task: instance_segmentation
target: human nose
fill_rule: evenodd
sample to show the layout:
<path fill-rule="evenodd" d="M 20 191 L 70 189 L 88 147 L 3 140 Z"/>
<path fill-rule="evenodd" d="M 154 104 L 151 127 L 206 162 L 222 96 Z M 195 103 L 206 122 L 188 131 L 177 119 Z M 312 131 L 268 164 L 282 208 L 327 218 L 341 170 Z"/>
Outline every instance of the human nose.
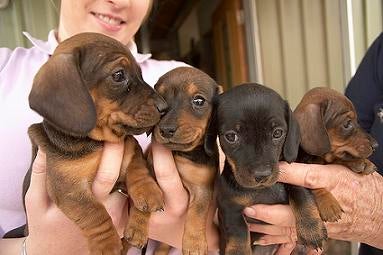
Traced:
<path fill-rule="evenodd" d="M 111 4 L 116 7 L 130 7 L 132 3 L 133 0 L 108 0 L 107 2 Z"/>

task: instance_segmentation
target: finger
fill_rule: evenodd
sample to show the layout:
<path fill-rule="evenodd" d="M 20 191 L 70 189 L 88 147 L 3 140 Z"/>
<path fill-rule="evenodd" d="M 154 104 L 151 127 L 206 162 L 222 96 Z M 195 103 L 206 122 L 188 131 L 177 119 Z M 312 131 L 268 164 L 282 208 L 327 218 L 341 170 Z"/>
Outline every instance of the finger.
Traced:
<path fill-rule="evenodd" d="M 297 241 L 296 237 L 292 237 L 284 235 L 264 235 L 258 240 L 254 242 L 254 244 L 261 245 L 281 244 L 288 243 L 292 243 Z"/>
<path fill-rule="evenodd" d="M 290 243 L 286 243 L 281 245 L 280 246 L 275 254 L 276 255 L 290 255 L 294 249 L 296 245 L 295 241 Z"/>
<path fill-rule="evenodd" d="M 96 176 L 92 185 L 92 189 L 95 196 L 101 201 L 105 199 L 111 191 L 115 184 L 115 183 L 119 176 L 124 149 L 124 142 L 116 143 L 112 143 L 106 142 L 105 141 L 101 160 Z"/>
<path fill-rule="evenodd" d="M 126 225 L 128 217 L 127 216 L 126 211 L 126 207 L 128 203 L 128 199 L 123 195 L 118 192 L 114 192 L 109 195 L 104 204 L 105 207 L 108 212 L 108 213 L 112 219 L 113 223 L 116 228 L 118 233 L 122 235 L 124 229 Z"/>
<path fill-rule="evenodd" d="M 188 201 L 188 195 L 183 185 L 174 161 L 171 151 L 167 149 L 163 146 L 157 143 L 152 143 L 153 164 L 155 173 L 157 181 L 162 190 L 164 194 L 165 205 L 175 208 L 185 204 L 185 201 Z"/>
<path fill-rule="evenodd" d="M 255 232 L 260 233 L 271 235 L 280 235 L 297 236 L 295 227 L 283 227 L 274 225 L 262 224 L 249 224 L 249 226 L 248 227 L 251 232 Z"/>
<path fill-rule="evenodd" d="M 32 203 L 34 208 L 38 208 L 45 211 L 49 207 L 50 201 L 47 191 L 46 184 L 46 154 L 38 149 L 36 157 L 32 165 L 31 175 L 30 180 L 30 185 L 28 190 L 26 194 L 26 207 Z"/>
<path fill-rule="evenodd" d="M 104 204 L 105 207 L 112 219 L 114 224 L 116 225 L 116 220 L 118 220 L 125 216 L 122 215 L 126 202 L 127 204 L 127 198 L 123 195 L 117 192 L 114 192 L 109 195 Z"/>
<path fill-rule="evenodd" d="M 308 248 L 307 255 L 321 255 L 323 251 L 319 249 L 317 250 L 310 248 Z"/>
<path fill-rule="evenodd" d="M 337 178 L 334 178 L 334 175 L 342 173 L 345 169 L 348 169 L 343 166 L 337 165 L 323 165 L 313 164 L 293 163 L 289 164 L 285 162 L 280 162 L 279 165 L 280 173 L 278 181 L 282 182 L 302 186 L 312 189 L 317 188 L 333 188 L 336 184 Z"/>
<path fill-rule="evenodd" d="M 249 217 L 263 221 L 270 224 L 286 227 L 291 227 L 295 226 L 295 218 L 290 206 L 277 204 L 278 205 L 266 205 L 259 204 L 249 207 L 245 208 L 244 213 Z"/>

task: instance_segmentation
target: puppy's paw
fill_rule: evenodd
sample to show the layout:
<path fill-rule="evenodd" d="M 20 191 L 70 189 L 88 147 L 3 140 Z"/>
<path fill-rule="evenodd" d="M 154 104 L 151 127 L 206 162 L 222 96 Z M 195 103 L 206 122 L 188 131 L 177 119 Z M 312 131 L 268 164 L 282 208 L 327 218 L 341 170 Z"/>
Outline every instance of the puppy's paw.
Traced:
<path fill-rule="evenodd" d="M 316 249 L 323 249 L 325 243 L 328 237 L 327 235 L 327 231 L 324 224 L 321 220 L 307 219 L 309 220 L 307 220 L 303 222 L 297 222 L 297 231 L 298 243 L 302 244 L 309 247 Z"/>
<path fill-rule="evenodd" d="M 365 175 L 367 175 L 377 171 L 377 167 L 370 161 L 367 159 L 361 159 L 363 160 L 359 160 L 346 162 L 344 164 L 352 170 L 353 172 L 358 173 Z"/>
<path fill-rule="evenodd" d="M 326 222 L 335 222 L 341 219 L 341 214 L 342 216 L 343 211 L 339 204 L 340 203 L 330 203 L 326 208 L 324 207 L 318 206 L 318 208 L 320 215 L 321 219 Z"/>
<path fill-rule="evenodd" d="M 89 241 L 89 244 L 90 254 L 95 255 L 121 255 L 122 249 L 123 249 L 122 242 L 116 232 L 115 234 L 114 234 L 110 237 L 105 239 L 99 238 L 93 238 L 95 239 Z"/>
<path fill-rule="evenodd" d="M 145 183 L 145 185 L 136 185 L 136 187 L 131 189 L 129 193 L 133 201 L 135 207 L 141 211 L 146 212 L 164 211 L 164 201 L 161 189 L 158 187 L 157 183 L 153 182 Z"/>
<path fill-rule="evenodd" d="M 148 235 L 146 226 L 144 223 L 144 226 L 137 224 L 132 224 L 128 223 L 130 224 L 124 232 L 124 237 L 125 241 L 129 243 L 129 244 L 138 248 L 141 249 L 147 244 L 148 239 Z"/>
<path fill-rule="evenodd" d="M 337 200 L 335 198 L 331 193 L 324 189 L 318 189 L 312 191 L 315 196 L 315 199 L 320 216 L 323 221 L 328 222 L 334 222 L 340 219 L 343 212 L 343 211 Z"/>
<path fill-rule="evenodd" d="M 208 251 L 207 242 L 205 238 L 203 238 L 204 234 L 197 235 L 197 233 L 194 235 L 190 235 L 189 237 L 185 238 L 186 237 L 183 238 L 182 249 L 183 255 L 207 255 Z"/>

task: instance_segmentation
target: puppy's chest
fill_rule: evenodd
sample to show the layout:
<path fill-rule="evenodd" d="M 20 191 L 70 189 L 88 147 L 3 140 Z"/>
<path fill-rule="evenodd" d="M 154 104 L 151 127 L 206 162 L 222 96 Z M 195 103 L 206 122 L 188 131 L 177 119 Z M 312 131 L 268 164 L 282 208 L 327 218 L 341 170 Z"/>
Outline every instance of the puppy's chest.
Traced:
<path fill-rule="evenodd" d="M 175 163 L 181 177 L 184 182 L 188 182 L 194 184 L 204 184 L 208 185 L 212 182 L 217 171 L 213 165 L 209 164 L 202 164 L 201 162 L 197 162 L 180 154 L 174 153 L 174 157 Z"/>

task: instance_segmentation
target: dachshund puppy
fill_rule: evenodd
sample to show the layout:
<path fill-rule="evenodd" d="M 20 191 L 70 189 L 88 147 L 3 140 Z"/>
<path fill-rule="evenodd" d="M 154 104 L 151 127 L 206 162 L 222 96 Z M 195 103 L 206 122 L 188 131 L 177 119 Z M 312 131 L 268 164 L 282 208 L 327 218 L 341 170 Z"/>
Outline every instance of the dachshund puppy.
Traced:
<path fill-rule="evenodd" d="M 376 167 L 372 162 L 367 159 L 378 145 L 374 139 L 360 128 L 357 122 L 357 114 L 351 101 L 344 95 L 332 89 L 319 87 L 311 90 L 306 93 L 295 110 L 294 115 L 299 124 L 302 138 L 300 151 L 298 161 L 308 163 L 329 164 L 331 163 L 345 165 L 353 171 L 362 174 L 369 174 L 376 171 Z M 335 221 L 341 218 L 342 209 L 331 193 L 324 189 L 317 189 L 313 191 L 321 216 L 324 221 Z"/>
<path fill-rule="evenodd" d="M 46 153 L 47 161 L 47 187 L 49 196 L 65 214 L 69 218 L 77 224 L 88 239 L 90 254 L 95 255 L 120 255 L 122 248 L 121 240 L 105 208 L 92 194 L 92 186 L 101 158 L 104 141 L 113 142 L 125 141 L 124 155 L 118 182 L 125 186 L 137 209 L 147 212 L 163 209 L 162 192 L 150 174 L 140 146 L 133 136 L 150 130 L 160 119 L 161 114 L 167 107 L 166 102 L 147 84 L 143 81 L 140 68 L 127 48 L 117 41 L 101 34 L 91 33 L 82 33 L 61 42 L 46 64 L 42 66 L 35 77 L 29 99 L 30 107 L 44 118 L 43 122 L 31 126 L 28 131 L 35 155 L 38 147 Z"/>
<path fill-rule="evenodd" d="M 167 112 L 162 117 L 159 123 L 154 127 L 153 138 L 157 142 L 172 150 L 175 162 L 184 186 L 188 190 L 190 197 L 184 230 L 182 246 L 183 254 L 207 254 L 206 229 L 208 210 L 213 198 L 213 189 L 215 178 L 219 170 L 219 161 L 217 144 L 213 142 L 209 148 L 205 148 L 205 136 L 213 110 L 213 100 L 220 93 L 221 87 L 217 85 L 215 81 L 202 71 L 191 67 L 180 67 L 170 71 L 162 76 L 154 87 L 168 104 Z M 147 239 L 147 234 L 141 230 L 146 229 L 145 225 L 148 221 L 148 214 L 133 208 L 132 217 L 138 218 L 133 222 L 139 222 L 134 237 L 139 233 L 143 233 L 140 244 L 143 245 Z M 148 161 L 152 166 L 152 156 L 149 150 Z"/>
<path fill-rule="evenodd" d="M 223 172 L 219 178 L 217 194 L 219 224 L 220 230 L 220 254 L 273 254 L 279 245 L 260 246 L 251 244 L 262 236 L 258 233 L 249 233 L 247 222 L 243 215 L 243 208 L 259 203 L 268 204 L 285 204 L 290 203 L 296 218 L 298 239 L 302 244 L 316 248 L 320 248 L 328 236 L 323 222 L 320 217 L 314 201 L 309 191 L 303 188 L 276 182 L 279 174 L 278 163 L 281 159 L 291 163 L 297 158 L 300 140 L 299 126 L 294 118 L 289 106 L 275 91 L 258 84 L 244 84 L 235 87 L 225 92 L 218 97 L 216 115 L 211 129 L 217 131 L 209 131 L 209 140 L 213 142 L 216 133 L 218 133 L 220 144 L 226 157 Z M 263 223 L 258 221 L 247 219 L 248 222 L 257 223 Z"/>

